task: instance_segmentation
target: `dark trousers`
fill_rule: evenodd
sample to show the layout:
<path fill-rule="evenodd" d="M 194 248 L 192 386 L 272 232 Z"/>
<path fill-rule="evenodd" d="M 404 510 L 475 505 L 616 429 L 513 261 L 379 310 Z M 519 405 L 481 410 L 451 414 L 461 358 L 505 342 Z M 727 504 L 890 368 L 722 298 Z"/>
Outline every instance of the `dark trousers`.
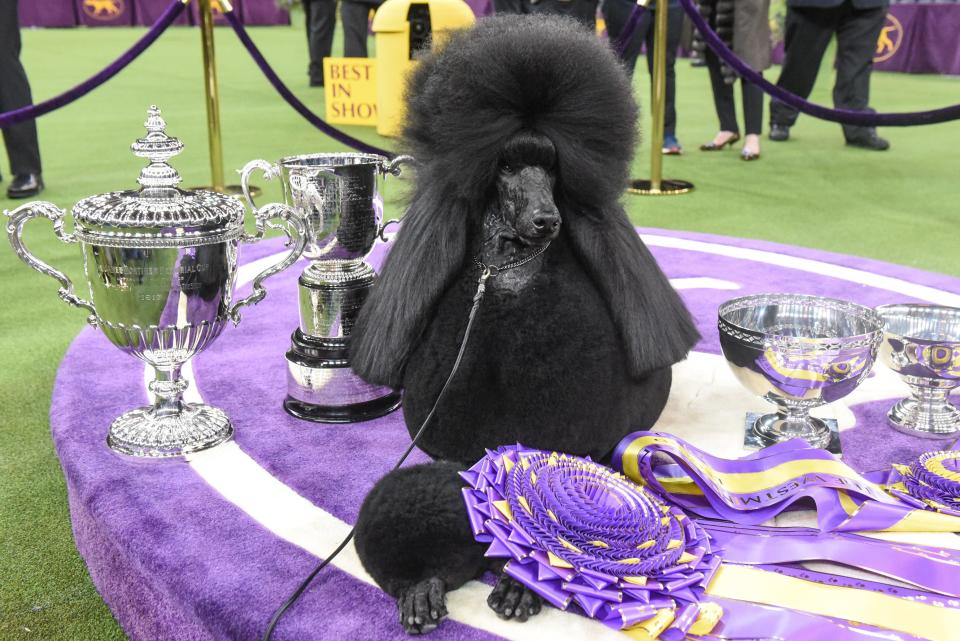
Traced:
<path fill-rule="evenodd" d="M 0 113 L 11 111 L 32 104 L 32 96 L 27 76 L 19 58 L 21 49 L 21 41 L 19 29 L 17 0 L 0 0 Z M 41 165 L 36 125 L 34 120 L 29 120 L 3 128 L 3 136 L 12 174 L 40 174 Z"/>
<path fill-rule="evenodd" d="M 850 0 L 846 0 L 841 6 L 828 8 L 788 8 L 785 26 L 785 58 L 777 85 L 805 99 L 812 91 L 824 53 L 834 33 L 837 35 L 836 79 L 833 92 L 833 101 L 836 108 L 864 111 L 868 110 L 870 77 L 876 44 L 887 14 L 886 8 L 855 9 Z M 792 126 L 797 119 L 798 111 L 774 99 L 771 103 L 771 123 Z M 848 140 L 864 136 L 867 132 L 866 128 L 843 125 L 844 135 Z"/>
<path fill-rule="evenodd" d="M 368 57 L 367 43 L 369 28 L 369 12 L 372 6 L 365 3 L 348 0 L 342 0 L 340 6 L 341 25 L 344 33 L 344 57 Z"/>
<path fill-rule="evenodd" d="M 308 69 L 308 73 L 312 82 L 323 83 L 323 58 L 331 56 L 336 14 L 336 0 L 303 0 L 303 6 L 305 14 L 308 46 L 310 61 Z"/>
<path fill-rule="evenodd" d="M 710 75 L 715 107 L 720 122 L 720 130 L 740 133 L 740 129 L 737 122 L 733 90 L 733 86 L 724 82 L 720 60 L 712 50 L 707 48 L 705 52 L 705 59 Z M 763 101 L 763 93 L 761 89 L 752 84 L 740 79 L 746 134 L 760 134 L 762 127 Z"/>
<path fill-rule="evenodd" d="M 676 86 L 675 61 L 683 23 L 683 9 L 678 5 L 668 7 L 668 25 L 667 32 L 665 109 L 664 130 L 665 135 L 674 136 L 676 129 L 676 118 L 675 100 Z M 647 67 L 652 79 L 653 69 L 653 51 L 655 11 L 646 10 L 641 18 L 636 31 L 624 49 L 621 59 L 629 74 L 632 78 L 638 56 L 645 43 L 647 50 Z M 635 3 L 628 0 L 605 0 L 601 9 L 606 23 L 609 40 L 615 45 L 628 20 Z"/>

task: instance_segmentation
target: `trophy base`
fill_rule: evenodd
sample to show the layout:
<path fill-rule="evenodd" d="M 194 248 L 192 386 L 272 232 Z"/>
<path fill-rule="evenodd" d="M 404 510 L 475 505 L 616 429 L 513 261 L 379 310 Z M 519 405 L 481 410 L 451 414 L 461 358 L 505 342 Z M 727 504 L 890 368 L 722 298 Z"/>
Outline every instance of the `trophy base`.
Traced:
<path fill-rule="evenodd" d="M 235 430 L 227 416 L 221 409 L 201 404 L 184 404 L 181 413 L 158 414 L 153 407 L 139 408 L 125 413 L 113 421 L 107 437 L 107 444 L 113 451 L 128 456 L 143 458 L 168 458 L 179 457 L 213 447 L 231 439 Z"/>
<path fill-rule="evenodd" d="M 401 403 L 401 397 L 398 392 L 388 387 L 370 384 L 359 377 L 349 366 L 346 338 L 342 338 L 327 342 L 305 335 L 298 328 L 293 335 L 291 348 L 286 354 L 288 377 L 288 395 L 284 403 L 284 409 L 290 414 L 300 419 L 324 423 L 346 423 L 367 421 L 387 414 L 397 409 Z"/>
<path fill-rule="evenodd" d="M 903 433 L 922 438 L 935 439 L 942 439 L 954 437 L 960 435 L 960 410 L 945 400 L 938 404 L 922 403 L 912 397 L 907 397 L 895 404 L 887 414 L 889 424 L 896 430 Z"/>
<path fill-rule="evenodd" d="M 366 402 L 343 406 L 316 405 L 308 404 L 288 396 L 284 403 L 284 409 L 294 417 L 304 420 L 325 423 L 348 423 L 368 421 L 389 414 L 401 406 L 401 395 L 395 391 L 385 396 Z"/>
<path fill-rule="evenodd" d="M 776 413 L 767 414 L 747 413 L 745 423 L 744 447 L 750 449 L 758 449 L 800 437 L 814 447 L 825 449 L 837 455 L 841 454 L 841 448 L 838 424 L 835 419 L 823 419 L 807 416 L 805 423 L 805 429 L 797 430 L 791 426 L 791 430 L 785 429 L 786 423 L 785 417 Z"/>

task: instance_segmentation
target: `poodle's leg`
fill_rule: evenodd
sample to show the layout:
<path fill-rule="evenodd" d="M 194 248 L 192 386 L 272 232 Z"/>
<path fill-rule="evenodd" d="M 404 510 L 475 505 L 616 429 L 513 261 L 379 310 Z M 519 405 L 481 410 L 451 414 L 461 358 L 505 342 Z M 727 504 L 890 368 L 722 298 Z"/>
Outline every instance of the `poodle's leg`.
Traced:
<path fill-rule="evenodd" d="M 446 461 L 396 470 L 382 478 L 365 498 L 356 524 L 356 548 L 364 567 L 385 592 L 397 598 L 401 624 L 408 633 L 419 634 L 432 631 L 446 614 L 444 594 L 481 575 L 485 567 L 484 547 L 473 539 L 461 493 L 463 483 L 457 474 L 463 467 Z"/>
<path fill-rule="evenodd" d="M 489 607 L 496 612 L 501 619 L 514 619 L 520 622 L 524 622 L 531 616 L 538 614 L 541 610 L 543 602 L 541 597 L 506 574 L 502 572 L 487 600 Z"/>

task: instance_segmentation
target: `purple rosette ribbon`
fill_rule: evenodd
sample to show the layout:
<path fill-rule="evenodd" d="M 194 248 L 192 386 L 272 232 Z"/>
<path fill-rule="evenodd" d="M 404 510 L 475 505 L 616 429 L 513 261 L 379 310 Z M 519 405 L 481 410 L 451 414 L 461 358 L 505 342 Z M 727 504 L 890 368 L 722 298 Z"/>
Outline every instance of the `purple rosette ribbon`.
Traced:
<path fill-rule="evenodd" d="M 925 453 L 909 466 L 895 465 L 888 479 L 888 491 L 905 500 L 912 499 L 916 507 L 933 510 L 960 517 L 960 449 L 951 451 L 935 451 Z"/>
<path fill-rule="evenodd" d="M 636 637 L 680 641 L 690 634 L 707 635 L 721 619 L 722 607 L 702 600 L 703 594 L 721 563 L 704 529 L 677 507 L 667 504 L 639 484 L 589 459 L 517 446 L 492 451 L 462 475 L 468 486 L 462 490 L 475 539 L 488 545 L 486 556 L 508 559 L 503 571 L 561 610 L 576 609 L 614 629 L 632 631 Z"/>

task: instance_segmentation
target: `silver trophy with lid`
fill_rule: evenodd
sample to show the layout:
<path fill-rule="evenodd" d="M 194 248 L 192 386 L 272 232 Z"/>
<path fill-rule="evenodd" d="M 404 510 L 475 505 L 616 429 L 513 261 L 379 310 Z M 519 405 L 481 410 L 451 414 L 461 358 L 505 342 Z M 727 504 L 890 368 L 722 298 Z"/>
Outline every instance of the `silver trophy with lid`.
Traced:
<path fill-rule="evenodd" d="M 375 282 L 376 274 L 365 259 L 388 224 L 383 222 L 382 180 L 388 175 L 399 176 L 401 163 L 412 161 L 408 155 L 391 160 L 381 155 L 358 153 L 320 153 L 287 157 L 273 164 L 263 160 L 252 160 L 241 170 L 241 183 L 250 207 L 257 211 L 249 190 L 249 178 L 255 171 L 262 171 L 267 179 L 280 178 L 285 202 L 303 215 L 308 227 L 308 239 L 303 256 L 311 261 L 299 278 L 299 327 L 294 331 L 286 358 L 288 366 L 288 395 L 283 407 L 291 414 L 302 419 L 320 422 L 339 423 L 369 420 L 393 411 L 400 405 L 400 394 L 389 388 L 368 383 L 350 369 L 349 356 L 350 335 L 358 313 Z"/>
<path fill-rule="evenodd" d="M 254 235 L 244 232 L 245 206 L 238 200 L 211 191 L 179 189 L 180 174 L 166 162 L 182 150 L 182 142 L 167 135 L 159 108 L 150 107 L 145 125 L 147 134 L 132 144 L 133 154 L 149 161 L 139 175 L 140 189 L 107 193 L 83 199 L 73 207 L 74 232 L 64 232 L 66 212 L 49 202 L 33 202 L 6 213 L 8 238 L 15 252 L 30 267 L 60 282 L 59 296 L 66 303 L 89 310 L 88 323 L 99 328 L 114 345 L 152 366 L 156 376 L 149 386 L 155 403 L 124 413 L 111 424 L 106 442 L 116 452 L 137 457 L 174 457 L 212 447 L 231 438 L 234 429 L 227 415 L 218 408 L 182 400 L 188 384 L 180 373 L 185 363 L 216 340 L 229 320 L 239 323 L 241 307 L 258 303 L 266 294 L 262 281 L 295 263 L 306 243 L 305 223 L 296 211 L 280 203 L 258 209 Z M 82 252 L 90 299 L 79 298 L 68 276 L 38 259 L 25 247 L 22 236 L 25 223 L 40 216 L 51 220 L 57 238 L 67 244 L 78 243 Z M 266 226 L 284 231 L 292 248 L 285 258 L 254 278 L 252 294 L 240 300 L 233 300 L 240 244 L 262 240 Z"/>

